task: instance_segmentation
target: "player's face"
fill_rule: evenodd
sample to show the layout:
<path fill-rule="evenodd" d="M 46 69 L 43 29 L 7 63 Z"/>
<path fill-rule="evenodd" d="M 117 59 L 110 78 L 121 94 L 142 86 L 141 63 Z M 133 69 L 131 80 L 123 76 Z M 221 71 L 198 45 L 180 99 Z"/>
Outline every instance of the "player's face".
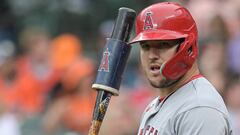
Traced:
<path fill-rule="evenodd" d="M 162 64 L 170 59 L 176 54 L 179 43 L 179 41 L 177 40 L 171 40 L 165 41 L 146 41 L 140 42 L 141 49 L 140 54 L 142 66 L 145 73 L 148 79 L 152 86 L 158 88 L 162 88 L 170 86 L 174 81 L 167 80 L 163 78 L 163 77 L 160 73 L 160 68 Z"/>

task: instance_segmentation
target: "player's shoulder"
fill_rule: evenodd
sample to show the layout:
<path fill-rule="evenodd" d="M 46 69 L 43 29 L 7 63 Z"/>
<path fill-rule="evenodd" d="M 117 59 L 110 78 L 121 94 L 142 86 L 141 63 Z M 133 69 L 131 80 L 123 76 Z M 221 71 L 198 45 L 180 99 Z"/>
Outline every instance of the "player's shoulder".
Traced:
<path fill-rule="evenodd" d="M 219 108 L 225 110 L 226 108 L 225 104 L 222 97 L 219 93 L 215 88 L 206 78 L 203 77 L 193 81 L 192 84 L 194 96 L 193 97 L 189 102 L 196 101 L 192 103 L 197 103 L 197 105 L 202 106 L 206 106 L 215 108 Z"/>
<path fill-rule="evenodd" d="M 227 110 L 224 102 L 221 96 L 211 83 L 206 79 L 206 78 L 203 77 L 193 80 L 187 84 L 186 83 L 185 91 L 183 87 L 183 90 L 179 92 L 188 95 L 188 97 L 184 99 L 184 103 L 185 107 L 186 110 L 182 110 L 182 111 L 186 111 L 193 108 L 202 107 L 212 108 L 226 115 L 228 115 L 228 111 Z"/>
<path fill-rule="evenodd" d="M 206 78 L 202 77 L 200 77 L 189 82 L 182 87 L 173 94 L 170 98 L 169 102 L 173 102 L 170 100 L 174 100 L 181 101 L 176 103 L 175 106 L 178 107 L 178 113 L 183 113 L 181 112 L 187 111 L 193 108 L 200 107 L 206 107 L 215 109 L 222 113 L 226 115 L 228 115 L 228 112 L 225 105 L 223 100 L 221 96 L 213 86 Z"/>
<path fill-rule="evenodd" d="M 218 134 L 232 135 L 232 127 L 230 122 L 228 118 L 223 115 L 222 113 L 217 110 L 213 108 L 205 107 L 195 107 L 197 108 L 193 108 L 185 112 L 179 114 L 174 118 L 175 132 L 176 130 L 179 134 L 192 135 L 199 134 L 203 135 L 208 134 Z"/>
<path fill-rule="evenodd" d="M 191 124 L 186 127 L 192 126 L 190 125 L 194 123 L 203 123 L 205 126 L 204 122 L 210 125 L 214 124 L 214 121 L 219 121 L 220 124 L 214 126 L 221 127 L 219 126 L 224 126 L 226 130 L 231 129 L 231 127 L 230 120 L 228 112 L 224 102 L 221 96 L 211 83 L 206 79 L 206 78 L 202 77 L 201 78 L 195 79 L 191 81 L 173 94 L 172 99 L 168 102 L 173 102 L 171 100 L 178 99 L 182 99 L 181 102 L 175 104 L 176 109 L 172 118 L 170 118 L 176 122 L 181 122 Z"/>

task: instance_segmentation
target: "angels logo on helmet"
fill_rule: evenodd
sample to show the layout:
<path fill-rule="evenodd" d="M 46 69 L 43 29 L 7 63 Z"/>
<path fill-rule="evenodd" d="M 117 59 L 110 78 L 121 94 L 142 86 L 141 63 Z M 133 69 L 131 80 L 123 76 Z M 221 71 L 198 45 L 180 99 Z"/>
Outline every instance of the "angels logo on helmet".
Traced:
<path fill-rule="evenodd" d="M 156 27 L 156 24 L 153 23 L 152 14 L 152 12 L 146 12 L 146 17 L 144 21 L 144 30 L 153 29 Z"/>

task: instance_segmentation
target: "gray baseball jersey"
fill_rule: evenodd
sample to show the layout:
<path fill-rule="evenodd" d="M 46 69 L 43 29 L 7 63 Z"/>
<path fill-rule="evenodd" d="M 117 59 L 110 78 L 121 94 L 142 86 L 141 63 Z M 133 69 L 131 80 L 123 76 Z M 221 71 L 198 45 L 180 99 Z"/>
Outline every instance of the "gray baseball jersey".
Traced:
<path fill-rule="evenodd" d="M 203 77 L 200 77 L 192 80 L 167 97 L 162 101 L 159 100 L 159 97 L 155 99 L 150 103 L 146 109 L 143 114 L 138 133 L 138 135 L 232 135 L 232 130 L 231 125 L 229 119 L 228 112 L 222 98 L 216 90 L 210 83 L 208 80 Z"/>

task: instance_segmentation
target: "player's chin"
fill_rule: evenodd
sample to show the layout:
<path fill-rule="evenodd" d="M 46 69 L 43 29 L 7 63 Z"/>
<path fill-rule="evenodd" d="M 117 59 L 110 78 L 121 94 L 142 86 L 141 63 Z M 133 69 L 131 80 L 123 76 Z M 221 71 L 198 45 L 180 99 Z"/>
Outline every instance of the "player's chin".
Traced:
<path fill-rule="evenodd" d="M 149 78 L 149 81 L 151 85 L 155 88 L 165 88 L 169 87 L 174 84 L 177 80 L 168 80 L 161 78 Z"/>
<path fill-rule="evenodd" d="M 156 78 L 152 77 L 153 78 L 149 78 L 149 81 L 151 85 L 155 88 L 162 88 L 163 85 L 165 81 L 164 80 L 160 78 Z"/>

